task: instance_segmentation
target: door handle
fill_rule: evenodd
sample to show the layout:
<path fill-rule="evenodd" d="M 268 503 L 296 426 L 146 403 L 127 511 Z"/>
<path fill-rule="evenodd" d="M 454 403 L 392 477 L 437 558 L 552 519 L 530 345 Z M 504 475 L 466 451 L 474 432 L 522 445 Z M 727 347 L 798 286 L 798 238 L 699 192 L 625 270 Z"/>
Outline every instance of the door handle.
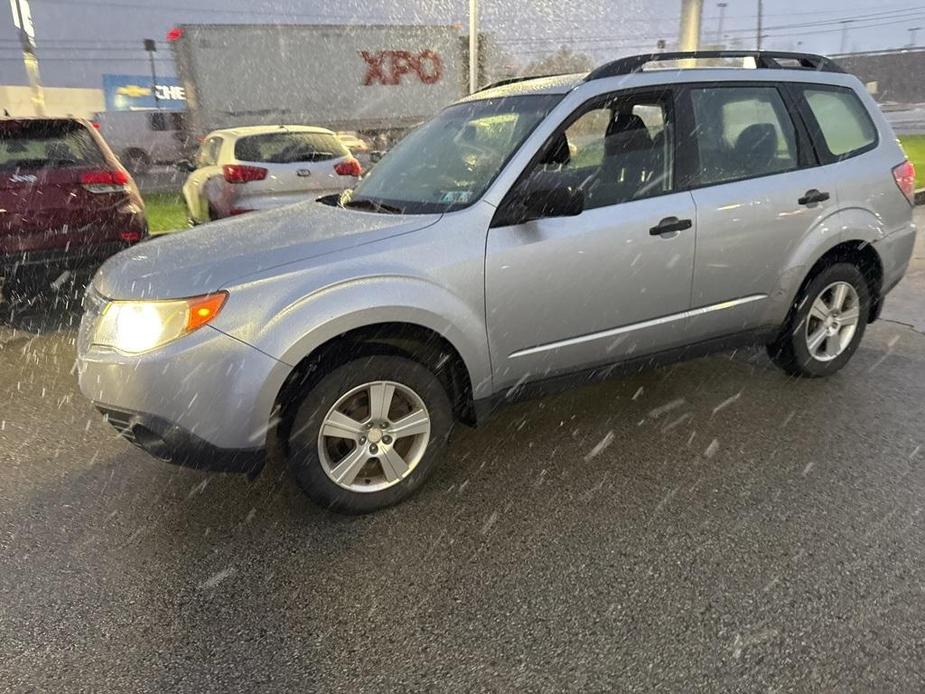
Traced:
<path fill-rule="evenodd" d="M 650 235 L 656 236 L 668 233 L 682 231 L 692 227 L 692 221 L 689 219 L 680 219 L 676 217 L 668 217 L 663 219 L 655 226 L 650 229 Z"/>
<path fill-rule="evenodd" d="M 810 189 L 804 194 L 805 195 L 797 200 L 800 205 L 811 205 L 829 200 L 830 196 L 829 192 L 823 192 L 816 189 Z"/>

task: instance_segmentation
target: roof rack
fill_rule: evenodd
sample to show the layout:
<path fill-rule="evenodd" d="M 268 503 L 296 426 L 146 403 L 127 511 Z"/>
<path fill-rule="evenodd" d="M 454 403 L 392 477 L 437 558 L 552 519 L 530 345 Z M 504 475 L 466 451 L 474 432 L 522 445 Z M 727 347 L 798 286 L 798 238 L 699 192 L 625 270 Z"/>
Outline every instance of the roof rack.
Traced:
<path fill-rule="evenodd" d="M 702 51 L 653 53 L 626 57 L 604 64 L 593 70 L 586 76 L 585 81 L 590 81 L 607 77 L 630 74 L 642 71 L 646 63 L 692 59 L 735 58 L 753 58 L 757 69 L 803 69 L 827 72 L 845 72 L 842 68 L 828 58 L 819 55 L 802 53 L 767 51 L 721 51 Z M 781 60 L 787 63 L 795 62 L 796 66 L 781 64 Z"/>
<path fill-rule="evenodd" d="M 504 79 L 494 82 L 479 88 L 475 93 L 477 93 L 491 89 L 530 80 L 548 78 L 562 76 L 570 73 L 553 73 L 555 74 L 533 75 L 517 76 Z"/>

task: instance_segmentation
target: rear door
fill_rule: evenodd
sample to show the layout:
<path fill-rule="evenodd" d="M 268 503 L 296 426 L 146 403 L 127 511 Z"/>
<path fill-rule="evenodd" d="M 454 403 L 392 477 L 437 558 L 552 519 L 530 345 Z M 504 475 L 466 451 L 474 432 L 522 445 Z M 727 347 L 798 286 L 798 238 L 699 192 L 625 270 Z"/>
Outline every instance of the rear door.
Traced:
<path fill-rule="evenodd" d="M 772 83 L 718 83 L 689 85 L 682 93 L 681 117 L 683 177 L 686 186 L 691 187 L 697 210 L 697 241 L 692 293 L 691 338 L 701 339 L 776 325 L 782 320 L 777 305 L 768 300 L 787 283 L 783 276 L 790 257 L 804 238 L 820 226 L 837 204 L 832 174 L 816 164 L 815 155 L 786 91 Z"/>
<path fill-rule="evenodd" d="M 85 125 L 78 121 L 63 119 L 0 121 L 0 254 L 6 254 L 55 249 L 120 239 L 119 234 L 110 222 L 114 205 L 124 203 L 124 197 L 101 192 L 99 181 L 114 169 Z"/>
<path fill-rule="evenodd" d="M 242 165 L 253 166 L 267 169 L 267 175 L 262 179 L 249 182 L 238 187 L 238 199 L 255 197 L 279 200 L 274 204 L 285 204 L 289 198 L 299 199 L 309 192 L 342 190 L 353 186 L 356 182 L 359 169 L 349 151 L 333 133 L 283 130 L 279 132 L 264 133 L 240 137 L 234 145 L 234 159 Z"/>

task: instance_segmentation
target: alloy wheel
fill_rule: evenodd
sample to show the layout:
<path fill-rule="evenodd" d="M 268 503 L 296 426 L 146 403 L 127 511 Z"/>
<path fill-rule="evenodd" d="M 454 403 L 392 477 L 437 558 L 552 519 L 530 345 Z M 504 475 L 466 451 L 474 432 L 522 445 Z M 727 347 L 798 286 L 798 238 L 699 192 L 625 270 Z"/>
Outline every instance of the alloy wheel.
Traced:
<path fill-rule="evenodd" d="M 829 285 L 814 299 L 806 319 L 805 334 L 806 343 L 809 353 L 814 359 L 824 362 L 832 361 L 844 352 L 850 344 L 856 332 L 860 318 L 860 301 L 857 292 L 853 286 L 847 282 L 839 281 Z"/>
<path fill-rule="evenodd" d="M 399 483 L 409 475 L 421 461 L 430 438 L 431 422 L 429 413 L 423 401 L 413 390 L 402 384 L 390 381 L 374 381 L 355 387 L 339 398 L 324 417 L 319 431 L 318 444 L 319 459 L 326 474 L 337 485 L 352 492 L 377 492 Z"/>

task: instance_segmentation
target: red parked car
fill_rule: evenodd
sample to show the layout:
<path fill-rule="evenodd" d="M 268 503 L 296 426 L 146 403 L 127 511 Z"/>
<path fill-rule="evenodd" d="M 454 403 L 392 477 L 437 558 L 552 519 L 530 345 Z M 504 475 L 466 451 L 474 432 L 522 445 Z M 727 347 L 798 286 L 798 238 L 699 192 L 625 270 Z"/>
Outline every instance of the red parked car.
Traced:
<path fill-rule="evenodd" d="M 147 234 L 144 205 L 135 183 L 95 129 L 86 121 L 68 118 L 0 118 L 0 275 L 6 288 L 28 287 L 33 291 L 52 282 L 66 271 L 93 270 L 112 254 L 142 240 Z"/>

